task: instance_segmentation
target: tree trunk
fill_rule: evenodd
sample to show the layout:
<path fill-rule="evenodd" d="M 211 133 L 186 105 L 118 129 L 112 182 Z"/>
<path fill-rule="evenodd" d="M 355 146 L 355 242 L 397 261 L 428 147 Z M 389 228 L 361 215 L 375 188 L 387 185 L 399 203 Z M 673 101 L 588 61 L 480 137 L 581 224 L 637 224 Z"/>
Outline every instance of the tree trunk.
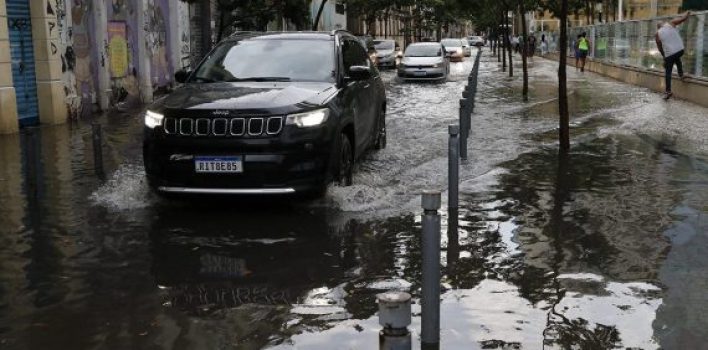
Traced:
<path fill-rule="evenodd" d="M 528 102 L 528 60 L 527 56 L 529 47 L 528 43 L 527 32 L 527 25 L 524 16 L 524 11 L 523 0 L 519 0 L 519 12 L 521 15 L 521 22 L 523 43 L 522 58 L 523 82 L 522 96 L 524 102 Z"/>
<path fill-rule="evenodd" d="M 313 23 L 312 30 L 317 32 L 320 19 L 326 3 L 327 3 L 327 0 L 321 0 L 321 1 L 317 14 Z"/>
<path fill-rule="evenodd" d="M 510 44 L 509 42 L 508 31 L 506 27 L 505 15 L 503 10 L 502 9 L 501 23 L 503 28 L 502 31 L 502 66 L 502 71 L 506 73 L 506 65 L 507 61 L 506 59 L 507 55 L 506 54 L 506 50 L 509 49 Z"/>
<path fill-rule="evenodd" d="M 506 40 L 509 40 L 508 58 L 509 64 L 509 77 L 513 77 L 513 58 L 512 60 L 513 55 L 513 51 L 511 47 L 511 43 L 509 39 Z M 508 15 L 507 16 L 508 11 L 505 11 L 505 15 L 507 31 L 511 33 L 509 30 L 510 25 Z"/>
<path fill-rule="evenodd" d="M 560 24 L 559 53 L 559 66 L 558 73 L 559 83 L 558 87 L 559 91 L 559 149 L 562 154 L 567 154 L 570 148 L 569 135 L 569 113 L 568 108 L 567 85 L 566 69 L 568 43 L 567 28 L 568 0 L 561 0 Z"/>

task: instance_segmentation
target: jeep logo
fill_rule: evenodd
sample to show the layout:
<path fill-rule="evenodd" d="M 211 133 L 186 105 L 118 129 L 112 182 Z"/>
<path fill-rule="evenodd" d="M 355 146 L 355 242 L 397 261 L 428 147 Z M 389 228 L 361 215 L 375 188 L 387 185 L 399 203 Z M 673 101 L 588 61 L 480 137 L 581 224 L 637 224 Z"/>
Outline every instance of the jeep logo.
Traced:
<path fill-rule="evenodd" d="M 213 111 L 213 115 L 222 116 L 227 116 L 231 113 L 227 110 L 215 110 L 217 111 Z"/>

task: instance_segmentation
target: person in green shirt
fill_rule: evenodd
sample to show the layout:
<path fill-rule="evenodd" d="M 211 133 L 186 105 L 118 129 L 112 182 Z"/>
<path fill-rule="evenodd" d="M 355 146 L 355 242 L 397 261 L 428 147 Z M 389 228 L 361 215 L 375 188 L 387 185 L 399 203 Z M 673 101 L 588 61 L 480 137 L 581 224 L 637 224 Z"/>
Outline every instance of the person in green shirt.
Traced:
<path fill-rule="evenodd" d="M 586 33 L 582 33 L 579 38 L 577 43 L 578 47 L 578 51 L 580 55 L 581 72 L 584 72 L 584 68 L 585 66 L 586 60 L 589 50 L 590 44 L 587 38 L 586 37 Z"/>

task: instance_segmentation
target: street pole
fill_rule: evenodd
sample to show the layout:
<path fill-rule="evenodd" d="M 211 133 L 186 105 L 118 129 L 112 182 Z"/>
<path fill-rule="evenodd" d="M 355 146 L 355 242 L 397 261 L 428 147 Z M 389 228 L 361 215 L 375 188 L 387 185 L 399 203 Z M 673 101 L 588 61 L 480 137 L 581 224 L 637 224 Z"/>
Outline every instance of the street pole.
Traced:
<path fill-rule="evenodd" d="M 104 179 L 103 159 L 102 150 L 102 132 L 101 125 L 97 123 L 92 123 L 92 138 L 94 161 L 94 167 L 95 173 L 100 179 Z"/>
<path fill-rule="evenodd" d="M 422 196 L 422 205 L 424 212 L 422 219 L 422 251 L 423 255 L 422 270 L 422 291 L 421 304 L 422 314 L 421 345 L 423 349 L 438 349 L 440 340 L 440 263 L 441 252 L 440 251 L 440 238 L 441 220 L 438 211 L 441 205 L 441 196 L 440 192 L 434 191 L 425 191 Z"/>

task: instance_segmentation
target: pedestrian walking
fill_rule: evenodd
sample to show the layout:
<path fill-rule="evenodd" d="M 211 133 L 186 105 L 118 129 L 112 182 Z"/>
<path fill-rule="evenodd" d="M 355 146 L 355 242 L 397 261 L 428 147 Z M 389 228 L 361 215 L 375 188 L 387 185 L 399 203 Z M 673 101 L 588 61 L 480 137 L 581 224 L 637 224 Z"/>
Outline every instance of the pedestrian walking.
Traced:
<path fill-rule="evenodd" d="M 536 44 L 537 39 L 536 38 L 532 33 L 529 38 L 528 47 L 529 52 L 527 53 L 529 57 L 533 58 L 533 57 L 535 54 L 537 43 Z"/>
<path fill-rule="evenodd" d="M 665 75 L 665 90 L 664 99 L 667 100 L 672 97 L 671 81 L 673 70 L 673 66 L 676 65 L 679 77 L 683 80 L 684 76 L 681 58 L 683 56 L 685 47 L 679 32 L 677 26 L 686 21 L 691 12 L 689 11 L 682 16 L 665 23 L 661 22 L 657 24 L 657 31 L 655 35 L 655 40 L 659 51 L 664 59 Z"/>
<path fill-rule="evenodd" d="M 577 72 L 579 69 L 579 64 L 580 54 L 578 46 L 579 41 L 581 37 L 581 35 L 578 35 L 576 39 L 577 40 L 573 40 L 572 44 L 575 60 L 575 66 Z"/>
<path fill-rule="evenodd" d="M 589 42 L 586 37 L 586 33 L 582 33 L 579 37 L 578 42 L 578 49 L 580 64 L 580 71 L 584 73 L 584 69 L 586 61 L 586 60 L 589 50 L 590 45 Z"/>
<path fill-rule="evenodd" d="M 542 34 L 541 39 L 541 55 L 544 56 L 547 54 L 548 50 L 548 43 L 547 43 L 545 34 Z"/>

